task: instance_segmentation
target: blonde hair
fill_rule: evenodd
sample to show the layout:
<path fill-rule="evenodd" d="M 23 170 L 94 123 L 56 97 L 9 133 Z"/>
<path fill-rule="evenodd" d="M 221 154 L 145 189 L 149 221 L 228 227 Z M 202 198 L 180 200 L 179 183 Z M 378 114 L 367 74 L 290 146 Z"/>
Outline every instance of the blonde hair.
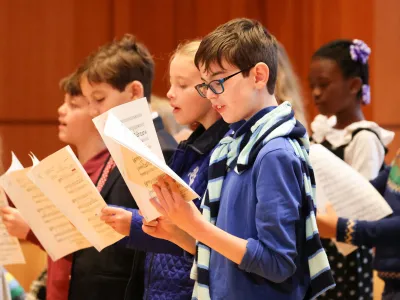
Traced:
<path fill-rule="evenodd" d="M 295 113 L 296 119 L 304 125 L 306 129 L 308 128 L 307 117 L 306 118 L 303 102 L 300 88 L 298 78 L 295 73 L 289 58 L 283 46 L 278 42 L 278 67 L 276 87 L 275 91 L 275 95 L 279 104 L 285 101 L 287 101 L 291 103 Z"/>
<path fill-rule="evenodd" d="M 194 63 L 194 58 L 197 51 L 200 45 L 201 41 L 202 40 L 189 40 L 191 41 L 186 41 L 182 42 L 177 46 L 176 50 L 170 55 L 169 65 L 173 59 L 178 55 L 188 56 L 189 57 L 193 58 L 193 65 Z"/>

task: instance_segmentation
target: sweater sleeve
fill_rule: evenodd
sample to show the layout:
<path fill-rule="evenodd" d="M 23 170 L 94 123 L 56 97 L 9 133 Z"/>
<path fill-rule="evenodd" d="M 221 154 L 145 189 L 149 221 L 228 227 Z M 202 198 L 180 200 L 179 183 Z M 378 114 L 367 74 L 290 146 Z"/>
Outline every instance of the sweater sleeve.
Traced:
<path fill-rule="evenodd" d="M 128 248 L 149 252 L 158 253 L 166 253 L 174 255 L 183 255 L 183 249 L 173 243 L 166 240 L 155 238 L 143 232 L 142 227 L 142 216 L 140 216 L 137 209 L 126 208 L 122 207 L 132 213 L 132 217 L 130 231 L 130 235 L 124 238 L 119 241 L 119 245 L 124 246 Z"/>
<path fill-rule="evenodd" d="M 296 228 L 300 221 L 300 209 L 302 197 L 301 188 L 302 180 L 302 176 L 300 163 L 294 153 L 281 149 L 268 152 L 261 160 L 258 175 L 256 179 L 256 192 L 257 200 L 255 220 L 258 234 L 257 239 L 249 237 L 246 251 L 239 268 L 247 272 L 253 273 L 263 277 L 273 282 L 279 283 L 284 281 L 294 274 L 296 270 L 295 259 L 298 254 L 296 247 Z"/>
<path fill-rule="evenodd" d="M 369 247 L 384 246 L 400 246 L 400 215 L 391 217 L 375 221 L 360 221 L 342 218 L 339 218 L 337 228 L 337 241 L 339 241 L 359 246 L 364 245 Z"/>
<path fill-rule="evenodd" d="M 378 192 L 382 195 L 384 195 L 391 168 L 390 166 L 385 166 L 385 168 L 379 172 L 378 176 L 374 179 L 370 181 L 370 182 Z"/>

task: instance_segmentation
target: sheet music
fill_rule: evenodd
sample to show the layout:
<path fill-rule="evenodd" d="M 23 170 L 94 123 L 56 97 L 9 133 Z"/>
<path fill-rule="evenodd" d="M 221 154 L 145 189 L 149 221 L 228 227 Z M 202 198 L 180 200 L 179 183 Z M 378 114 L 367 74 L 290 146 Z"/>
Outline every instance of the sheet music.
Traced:
<path fill-rule="evenodd" d="M 19 264 L 24 264 L 25 260 L 18 238 L 10 236 L 3 222 L 2 221 L 2 217 L 0 213 L 0 265 Z M 0 187 L 0 208 L 8 206 L 7 199 L 4 190 Z"/>
<path fill-rule="evenodd" d="M 138 138 L 165 164 L 165 161 L 156 131 L 154 127 L 153 119 L 150 112 L 148 103 L 146 98 L 141 98 L 122 105 L 120 105 L 109 110 L 109 112 L 114 116 L 127 128 Z"/>
<path fill-rule="evenodd" d="M 90 246 L 89 242 L 85 239 L 61 212 L 27 176 L 30 168 L 24 169 L 14 154 L 11 167 L 4 175 L 0 177 L 0 183 L 32 230 L 52 260 L 56 260 L 76 251 Z"/>
<path fill-rule="evenodd" d="M 338 216 L 346 218 L 371 221 L 381 219 L 389 215 L 393 212 L 385 200 L 365 178 L 343 161 L 321 145 L 317 144 L 311 146 L 310 153 L 310 159 L 315 173 L 317 188 L 317 206 L 319 211 L 325 211 L 325 206 L 327 201 L 331 202 L 338 215 Z M 337 243 L 337 247 L 343 255 L 347 255 L 357 248 L 351 245 L 341 243 Z"/>
<path fill-rule="evenodd" d="M 100 220 L 100 210 L 106 206 L 105 202 L 90 178 L 69 146 L 67 146 L 44 159 L 36 166 L 32 168 L 28 175 L 32 180 L 53 202 L 57 207 L 72 223 L 93 246 L 99 251 L 123 238 L 123 236 L 118 233 L 111 227 L 104 222 Z"/>
<path fill-rule="evenodd" d="M 165 164 L 150 112 L 145 97 L 120 106 L 109 111 L 101 115 L 93 120 L 123 177 L 130 191 L 142 212 L 145 219 L 149 221 L 161 216 L 154 207 L 150 203 L 149 199 L 155 196 L 152 186 L 160 175 L 167 174 L 177 181 L 182 194 L 186 201 L 190 201 L 199 197 L 188 185 Z M 137 112 L 141 112 L 140 117 L 137 113 L 134 118 L 129 118 L 127 112 Z M 139 129 L 139 134 L 132 131 Z M 125 115 L 118 114 L 122 111 L 125 112 Z M 120 120 L 121 115 L 123 120 L 125 124 Z M 131 130 L 125 125 L 128 124 Z"/>

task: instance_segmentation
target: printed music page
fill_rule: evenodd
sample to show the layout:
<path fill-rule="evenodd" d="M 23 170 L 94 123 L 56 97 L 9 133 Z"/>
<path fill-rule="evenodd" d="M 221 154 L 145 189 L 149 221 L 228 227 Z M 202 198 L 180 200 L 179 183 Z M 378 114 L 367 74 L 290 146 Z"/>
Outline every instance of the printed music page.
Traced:
<path fill-rule="evenodd" d="M 50 198 L 57 207 L 71 222 L 92 245 L 99 251 L 123 238 L 123 236 L 118 233 L 111 227 L 104 222 L 100 220 L 100 211 L 107 205 L 104 200 L 70 147 L 67 146 L 44 159 L 37 165 L 32 168 L 28 175 L 37 186 L 42 190 L 44 194 Z"/>
<path fill-rule="evenodd" d="M 11 236 L 8 232 L 3 222 L 2 221 L 2 217 L 0 213 L 0 265 L 19 264 L 24 264 L 25 260 L 18 238 Z M 8 202 L 4 190 L 0 187 L 0 208 L 8 206 Z"/>
<path fill-rule="evenodd" d="M 12 164 L 9 170 L 4 175 L 0 177 L 0 184 L 8 195 L 30 227 L 50 257 L 54 261 L 78 250 L 89 247 L 89 243 L 69 221 L 66 217 L 40 189 L 28 178 L 27 174 L 31 168 L 24 169 L 15 156 L 13 155 Z"/>
<path fill-rule="evenodd" d="M 130 191 L 141 211 L 144 217 L 148 221 L 153 220 L 160 215 L 150 202 L 149 199 L 156 196 L 151 186 L 157 181 L 158 176 L 166 174 L 173 178 L 178 184 L 182 195 L 186 201 L 190 201 L 199 197 L 185 182 L 166 165 L 163 156 L 146 98 L 142 98 L 114 108 L 103 114 L 93 120 L 123 177 Z"/>
<path fill-rule="evenodd" d="M 152 116 L 149 107 L 149 105 L 146 98 L 141 98 L 122 105 L 120 105 L 109 110 L 109 112 L 113 115 L 139 139 L 165 164 L 165 161 L 154 124 Z"/>
<path fill-rule="evenodd" d="M 311 146 L 310 151 L 310 159 L 315 173 L 317 190 L 316 195 L 317 206 L 319 211 L 325 211 L 325 206 L 328 201 L 332 204 L 338 215 L 338 216 L 351 219 L 372 221 L 381 219 L 393 213 L 392 210 L 385 200 L 367 180 L 350 166 L 321 145 L 316 144 Z M 347 255 L 356 249 L 356 246 L 336 242 L 338 249 L 343 255 Z"/>

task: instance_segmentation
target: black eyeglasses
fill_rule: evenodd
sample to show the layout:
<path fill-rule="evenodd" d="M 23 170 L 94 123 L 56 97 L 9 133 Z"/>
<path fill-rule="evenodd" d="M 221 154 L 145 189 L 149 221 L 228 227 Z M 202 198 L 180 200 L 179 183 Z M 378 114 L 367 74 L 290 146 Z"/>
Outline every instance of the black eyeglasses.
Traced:
<path fill-rule="evenodd" d="M 195 88 L 201 97 L 206 98 L 206 94 L 208 89 L 212 89 L 210 90 L 215 94 L 222 94 L 224 91 L 224 87 L 223 83 L 227 81 L 229 79 L 236 75 L 249 70 L 255 66 L 252 66 L 245 69 L 239 71 L 222 79 L 214 80 L 207 84 L 206 83 L 202 83 L 195 86 Z"/>

